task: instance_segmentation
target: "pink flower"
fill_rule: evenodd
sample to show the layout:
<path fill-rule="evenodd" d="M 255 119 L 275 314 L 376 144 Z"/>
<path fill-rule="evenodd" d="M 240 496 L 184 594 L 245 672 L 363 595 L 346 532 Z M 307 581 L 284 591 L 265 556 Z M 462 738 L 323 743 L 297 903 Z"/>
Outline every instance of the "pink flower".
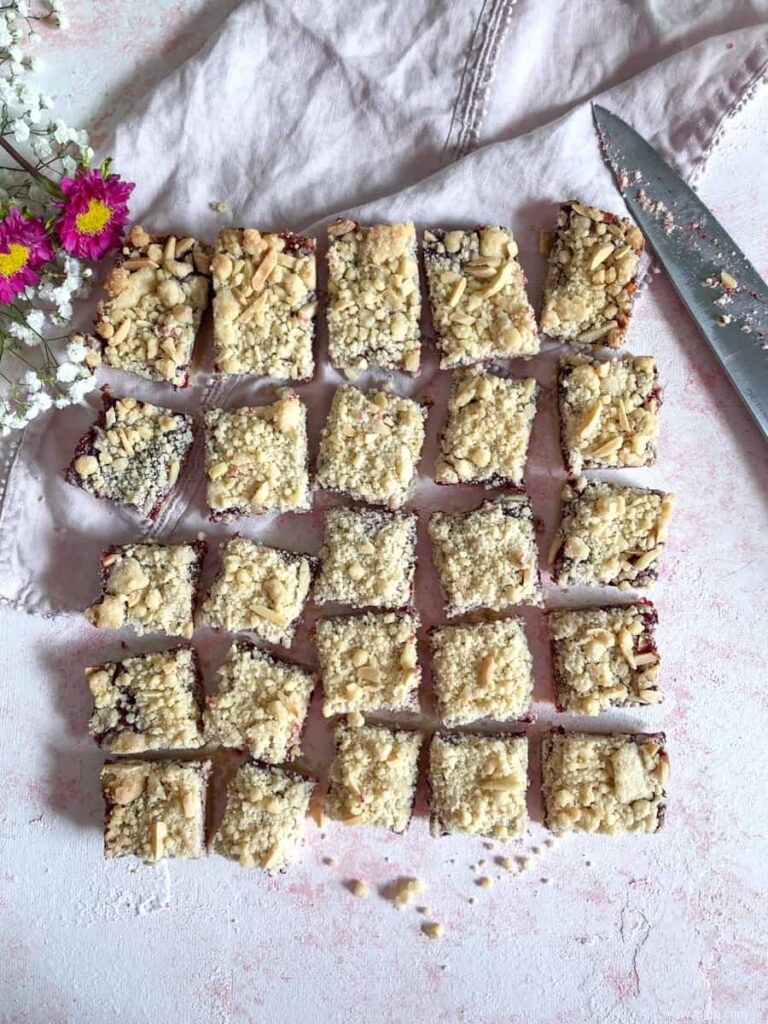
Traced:
<path fill-rule="evenodd" d="M 42 220 L 35 218 L 27 219 L 17 208 L 10 208 L 7 214 L 0 222 L 0 303 L 10 303 L 14 297 L 28 286 L 36 284 L 40 279 L 37 269 L 53 258 L 53 247 Z"/>
<path fill-rule="evenodd" d="M 86 170 L 79 168 L 72 177 L 61 178 L 60 187 L 65 198 L 56 204 L 63 212 L 56 226 L 63 248 L 74 256 L 81 258 L 98 259 L 121 242 L 123 230 L 129 216 L 127 201 L 134 187 L 133 183 L 126 182 L 116 175 L 105 175 L 97 170 Z"/>

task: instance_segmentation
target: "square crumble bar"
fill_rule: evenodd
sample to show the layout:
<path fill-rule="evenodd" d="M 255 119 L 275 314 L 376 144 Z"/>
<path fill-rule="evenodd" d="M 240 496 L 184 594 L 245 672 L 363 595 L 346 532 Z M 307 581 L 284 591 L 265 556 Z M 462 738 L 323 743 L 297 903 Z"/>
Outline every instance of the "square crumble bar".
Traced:
<path fill-rule="evenodd" d="M 86 675 L 95 706 L 89 725 L 89 732 L 100 748 L 116 754 L 137 754 L 153 750 L 196 749 L 203 745 L 202 724 L 203 685 L 198 658 L 193 650 L 182 647 L 174 650 L 151 653 L 86 668 Z"/>
<path fill-rule="evenodd" d="M 441 356 L 440 369 L 449 369 L 491 359 L 534 355 L 540 347 L 534 313 L 526 293 L 524 273 L 517 259 L 518 247 L 510 231 L 506 228 L 488 225 L 469 230 L 430 229 L 424 233 L 423 248 L 432 317 Z"/>
<path fill-rule="evenodd" d="M 555 832 L 584 831 L 611 834 L 640 832 L 651 833 L 658 831 L 663 824 L 666 806 L 666 784 L 669 772 L 664 733 L 642 734 L 603 734 L 569 733 L 554 729 L 542 741 L 542 788 L 545 826 Z"/>
<path fill-rule="evenodd" d="M 246 748 L 254 759 L 272 764 L 293 760 L 300 752 L 300 740 L 315 682 L 315 676 L 298 665 L 279 659 L 248 642 L 238 642 L 230 648 L 225 663 L 216 674 L 217 692 L 206 697 L 205 724 L 206 743 L 235 748 Z"/>
<path fill-rule="evenodd" d="M 437 733 L 430 745 L 428 783 L 431 836 L 436 837 L 452 834 L 471 834 L 504 841 L 525 834 L 528 820 L 526 804 L 528 749 L 528 741 L 525 736 L 497 735 L 465 733 Z"/>
<path fill-rule="evenodd" d="M 412 222 L 363 226 L 352 220 L 342 219 L 328 225 L 329 247 L 327 257 L 329 271 L 328 342 L 329 359 L 334 367 L 350 376 L 369 367 L 417 373 L 420 366 L 421 342 L 419 323 L 421 300 L 415 228 Z"/>
<path fill-rule="evenodd" d="M 451 617 L 479 608 L 500 611 L 517 604 L 541 605 L 542 599 L 532 507 L 525 495 L 504 494 L 471 511 L 454 513 L 436 512 L 430 517 L 429 528 L 434 563 L 445 595 L 447 613 Z"/>
<path fill-rule="evenodd" d="M 646 601 L 624 606 L 552 610 L 547 613 L 547 624 L 551 640 L 558 710 L 595 715 L 608 708 L 659 704 L 663 699 L 658 683 L 661 662 L 653 638 L 658 615 L 652 604 Z"/>
<path fill-rule="evenodd" d="M 628 220 L 570 199 L 560 206 L 556 230 L 549 254 L 540 321 L 542 333 L 565 343 L 620 348 L 626 339 L 644 239 L 641 231 Z"/>
<path fill-rule="evenodd" d="M 167 381 L 176 387 L 184 387 L 188 384 L 194 343 L 209 296 L 209 277 L 210 249 L 190 237 L 149 235 L 142 227 L 134 225 L 118 260 L 106 276 L 103 286 L 108 298 L 98 304 L 96 336 L 93 340 L 97 362 L 155 380 Z"/>
<path fill-rule="evenodd" d="M 571 475 L 577 476 L 585 469 L 637 467 L 648 466 L 655 463 L 661 401 L 656 363 L 654 357 L 625 355 L 609 360 L 598 360 L 582 355 L 563 356 L 558 365 L 557 387 L 560 419 L 561 447 L 566 468 Z"/>
<path fill-rule="evenodd" d="M 243 407 L 229 411 L 218 408 L 205 413 L 205 464 L 207 483 L 206 496 L 212 519 L 232 518 L 244 515 L 259 515 L 271 511 L 307 511 L 311 506 L 308 466 L 307 408 L 294 393 L 281 390 L 278 399 L 272 405 Z"/>
<path fill-rule="evenodd" d="M 199 582 L 207 546 L 203 540 L 185 544 L 171 545 L 140 543 L 109 547 L 102 554 L 100 563 L 102 595 L 99 601 L 84 610 L 85 617 L 96 627 L 115 629 L 130 625 L 139 635 L 157 632 L 191 638 L 193 631 L 193 615 L 199 591 Z"/>
<path fill-rule="evenodd" d="M 356 728 L 340 724 L 335 731 L 335 752 L 329 771 L 329 788 L 324 805 L 326 814 L 332 819 L 349 824 L 370 825 L 389 829 L 398 835 L 406 831 L 411 820 L 416 793 L 419 753 L 423 738 L 421 733 L 390 729 L 383 726 L 367 725 Z"/>
<path fill-rule="evenodd" d="M 289 233 L 264 233 L 252 228 L 226 228 L 220 232 L 211 267 L 215 295 L 213 301 L 215 370 L 228 374 L 248 374 L 298 381 L 310 380 L 314 371 L 313 346 L 317 305 L 315 239 Z"/>
<path fill-rule="evenodd" d="M 650 587 L 658 575 L 658 562 L 666 541 L 674 494 L 580 478 L 562 489 L 563 504 L 560 527 L 553 543 L 554 556 L 553 577 L 558 585 L 581 584 L 613 585 L 623 589 Z"/>
<path fill-rule="evenodd" d="M 123 760 L 104 764 L 101 774 L 101 784 L 105 807 L 104 854 L 106 858 L 134 855 L 149 863 L 154 863 L 166 857 L 183 858 L 199 858 L 205 856 L 205 809 L 207 785 L 211 769 L 211 761 L 190 762 Z"/>
<path fill-rule="evenodd" d="M 501 722 L 521 718 L 529 712 L 533 691 L 532 660 L 521 619 L 506 619 L 492 622 L 434 628 L 430 635 L 432 649 L 433 685 L 440 719 L 450 727 L 465 725 L 485 718 Z"/>
<path fill-rule="evenodd" d="M 440 439 L 441 451 L 436 464 L 435 481 L 441 484 L 468 483 L 482 483 L 487 487 L 506 485 L 521 488 L 536 405 L 537 383 L 533 378 L 506 377 L 472 370 L 455 371 L 448 403 L 448 419 Z"/>
<path fill-rule="evenodd" d="M 313 782 L 286 770 L 253 762 L 249 762 L 238 769 L 229 782 L 227 789 L 227 802 L 224 817 L 214 837 L 212 845 L 213 850 L 230 859 L 238 861 L 242 867 L 258 867 L 268 872 L 285 870 L 295 856 L 304 828 L 305 820 L 314 786 Z"/>
<path fill-rule="evenodd" d="M 310 588 L 317 561 L 309 556 L 266 546 L 239 536 L 224 543 L 221 554 L 221 566 L 202 608 L 204 621 L 214 628 L 237 632 L 251 632 L 260 639 L 286 647 L 290 646 Z"/>
<path fill-rule="evenodd" d="M 421 677 L 417 655 L 416 632 L 420 622 L 415 614 L 397 615 L 391 612 L 322 618 L 316 625 L 317 650 L 324 695 L 323 713 L 326 717 L 348 712 L 399 711 L 418 711 L 418 689 Z"/>
<path fill-rule="evenodd" d="M 129 397 L 115 398 L 105 385 L 102 389 L 102 407 L 98 419 L 78 443 L 71 463 L 65 471 L 67 481 L 99 498 L 103 498 L 134 509 L 147 519 L 156 519 L 164 502 L 175 485 L 193 442 L 193 421 L 191 417 Z"/>
<path fill-rule="evenodd" d="M 425 438 L 426 410 L 416 402 L 381 390 L 365 391 L 346 385 L 335 390 L 327 421 L 322 431 L 317 465 L 316 482 L 320 487 L 345 493 L 358 500 L 395 509 L 400 508 L 407 500 L 415 483 L 418 463 Z"/>
<path fill-rule="evenodd" d="M 416 557 L 417 516 L 411 513 L 394 513 L 371 509 L 334 508 L 327 511 L 325 516 L 323 544 L 320 550 L 321 569 L 315 586 L 314 598 L 318 604 L 341 603 L 360 609 L 367 606 L 396 608 L 408 605 L 413 595 Z"/>

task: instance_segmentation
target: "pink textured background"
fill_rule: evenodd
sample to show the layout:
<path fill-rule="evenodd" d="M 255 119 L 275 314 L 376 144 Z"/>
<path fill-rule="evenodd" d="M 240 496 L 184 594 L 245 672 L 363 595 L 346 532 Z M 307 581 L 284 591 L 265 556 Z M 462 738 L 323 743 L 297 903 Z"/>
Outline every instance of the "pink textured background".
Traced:
<path fill-rule="evenodd" d="M 0 1020 L 20 1024 L 101 1024 L 106 1020 L 232 1024 L 243 1021 L 401 1022 L 581 1024 L 591 1020 L 636 1022 L 762 1021 L 768 1011 L 765 956 L 766 824 L 766 749 L 763 740 L 767 688 L 768 451 L 662 277 L 654 277 L 639 300 L 631 349 L 657 355 L 666 390 L 659 467 L 634 479 L 679 493 L 661 584 L 655 590 L 666 703 L 646 712 L 621 711 L 599 719 L 601 727 L 667 731 L 672 767 L 667 827 L 657 836 L 639 839 L 568 838 L 549 848 L 537 819 L 527 840 L 486 849 L 480 840 L 429 840 L 423 804 L 407 837 L 309 823 L 301 862 L 286 876 L 272 880 L 219 859 L 147 869 L 128 862 L 102 862 L 98 771 L 102 758 L 83 735 L 90 705 L 80 674 L 83 665 L 106 656 L 104 640 L 74 620 L 52 623 L 0 610 L 0 745 L 6 774 L 0 797 L 3 862 L 0 872 Z M 105 16 L 86 39 L 73 32 L 48 53 L 50 79 L 94 120 L 97 131 L 189 53 L 232 4 L 166 3 L 144 12 L 125 0 L 100 6 Z M 768 188 L 764 171 L 768 98 L 764 93 L 731 122 L 701 181 L 701 192 L 766 276 Z M 552 405 L 544 394 L 537 426 L 531 493 L 549 540 L 560 470 L 535 472 L 535 466 L 556 466 Z M 537 735 L 552 716 L 548 662 L 538 612 L 526 613 L 535 645 Z M 394 879 L 414 874 L 426 881 L 426 893 L 401 914 L 378 893 Z M 444 940 L 432 943 L 421 934 L 417 904 L 447 928 Z M 512 876 L 494 864 L 497 856 L 531 856 L 531 870 Z M 209 678 L 226 645 L 212 639 L 202 647 Z M 356 900 L 344 886 L 350 878 L 363 878 L 371 888 L 369 900 Z M 328 742 L 315 721 L 311 753 L 323 760 Z M 68 6 L 75 28 L 91 4 L 78 0 Z M 550 364 L 544 358 L 530 367 L 547 384 Z M 495 879 L 490 891 L 474 885 L 481 874 Z M 538 817 L 535 771 L 530 811 Z M 119 7 L 122 32 L 114 34 L 114 9 Z M 425 570 L 419 584 L 427 594 L 431 579 Z"/>

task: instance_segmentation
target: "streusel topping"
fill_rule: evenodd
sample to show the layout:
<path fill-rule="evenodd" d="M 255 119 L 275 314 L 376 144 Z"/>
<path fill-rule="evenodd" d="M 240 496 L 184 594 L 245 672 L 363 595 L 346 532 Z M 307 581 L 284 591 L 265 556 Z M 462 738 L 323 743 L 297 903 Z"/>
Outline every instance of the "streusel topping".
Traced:
<path fill-rule="evenodd" d="M 426 412 L 417 402 L 383 391 L 363 391 L 350 386 L 340 386 L 335 392 L 328 418 L 322 432 L 317 467 L 317 483 L 323 487 L 344 492 L 359 500 L 399 508 L 406 502 L 416 478 L 416 468 L 424 441 Z"/>
<path fill-rule="evenodd" d="M 203 607 L 203 615 L 206 622 L 213 627 L 234 632 L 248 631 L 269 642 L 289 646 L 310 588 L 314 563 L 310 557 L 269 547 L 237 536 L 226 543 L 222 550 L 222 565 Z"/>
<path fill-rule="evenodd" d="M 559 709 L 592 715 L 614 706 L 649 705 L 661 702 L 662 696 L 658 688 L 659 656 L 654 646 L 653 631 L 656 618 L 655 610 L 648 604 L 633 604 L 619 607 L 578 609 L 549 612 L 547 617 L 552 642 Z"/>
<path fill-rule="evenodd" d="M 84 611 L 85 616 L 96 627 L 116 629 L 125 626 L 133 627 L 139 635 L 156 632 L 191 637 L 193 630 L 193 612 L 205 547 L 203 542 L 182 545 L 132 544 L 107 549 L 101 557 L 102 579 L 102 598 Z"/>
<path fill-rule="evenodd" d="M 160 504 L 175 485 L 184 461 L 193 442 L 193 422 L 190 417 L 128 397 L 113 399 L 106 388 L 103 397 L 103 408 L 99 419 L 81 440 L 66 475 L 69 481 L 96 496 L 136 508 L 143 515 L 150 518 L 155 515 Z"/>
<path fill-rule="evenodd" d="M 300 752 L 300 737 L 315 682 L 314 677 L 299 666 L 284 662 L 248 643 L 238 643 L 231 647 L 225 663 L 216 675 L 218 692 L 206 697 L 205 728 L 206 742 L 227 747 L 247 748 L 253 758 L 269 763 L 278 763 L 292 759 Z"/>
<path fill-rule="evenodd" d="M 478 509 L 464 513 L 437 512 L 431 516 L 429 526 L 433 557 L 445 595 L 449 615 L 457 615 L 480 607 L 498 611 L 517 604 L 542 604 L 532 510 L 528 498 L 522 495 L 506 494 L 481 505 Z"/>
<path fill-rule="evenodd" d="M 531 378 L 504 377 L 472 370 L 456 371 L 448 404 L 448 421 L 441 438 L 441 453 L 437 460 L 435 482 L 446 484 L 481 481 L 489 485 L 505 482 L 521 487 L 536 404 L 537 383 Z"/>
<path fill-rule="evenodd" d="M 331 223 L 328 228 L 329 305 L 328 310 L 329 356 L 333 365 L 351 376 L 370 366 L 415 373 L 419 371 L 421 346 L 419 323 L 421 301 L 415 229 L 413 223 L 383 224 L 366 227 L 345 218 Z"/>
<path fill-rule="evenodd" d="M 318 656 L 324 693 L 323 714 L 327 716 L 355 711 L 413 711 L 418 709 L 417 693 L 421 675 L 417 657 L 416 632 L 420 620 L 413 614 L 397 615 L 391 612 L 337 617 L 320 620 L 316 626 Z"/>
<path fill-rule="evenodd" d="M 584 469 L 607 467 L 638 467 L 655 463 L 659 423 L 660 402 L 656 362 L 652 356 L 634 356 L 628 354 L 609 360 L 600 361 L 583 355 L 566 356 L 559 361 L 558 392 L 561 427 L 561 442 L 566 465 L 570 473 L 577 475 Z"/>
<path fill-rule="evenodd" d="M 431 638 L 433 653 L 433 684 L 441 719 L 449 726 L 466 724 L 483 719 L 502 721 L 521 717 L 529 711 L 532 694 L 532 661 L 521 619 L 507 619 L 499 621 L 468 625 L 442 627 L 432 631 Z"/>
<path fill-rule="evenodd" d="M 633 735 L 626 734 L 592 735 L 579 733 L 561 734 L 554 733 L 544 738 L 542 750 L 542 788 L 545 806 L 545 824 L 555 832 L 584 831 L 612 834 L 627 832 L 656 832 L 661 825 L 664 812 L 665 787 L 669 770 L 663 734 Z"/>
<path fill-rule="evenodd" d="M 315 588 L 316 603 L 338 602 L 358 607 L 401 607 L 408 603 L 412 595 L 415 567 L 416 515 L 407 513 L 391 513 L 380 510 L 336 508 L 328 511 L 325 517 L 323 545 L 320 550 L 321 568 Z"/>
<path fill-rule="evenodd" d="M 644 244 L 642 232 L 626 219 L 575 201 L 568 201 L 560 207 L 557 229 L 550 252 L 540 323 L 541 330 L 551 337 L 580 344 L 618 348 L 623 344 L 628 329 L 639 263 Z"/>
<path fill-rule="evenodd" d="M 443 369 L 472 364 L 486 359 L 531 355 L 538 352 L 540 346 L 534 314 L 526 293 L 524 272 L 517 259 L 518 247 L 510 231 L 503 227 L 485 226 L 472 230 L 427 230 L 424 235 L 424 258 L 434 327 L 437 333 Z"/>
<path fill-rule="evenodd" d="M 213 842 L 213 848 L 222 855 L 238 861 L 243 868 L 256 866 L 268 871 L 284 869 L 294 858 L 302 834 L 314 783 L 281 769 L 248 763 L 238 770 L 228 785 L 226 812 Z"/>
<path fill-rule="evenodd" d="M 655 490 L 631 487 L 580 478 L 576 482 L 565 486 L 562 491 L 563 505 L 561 526 L 555 542 L 558 546 L 555 567 L 555 580 L 561 585 L 589 583 L 618 586 L 623 589 L 649 586 L 658 576 L 658 561 L 666 540 L 674 495 Z"/>
<path fill-rule="evenodd" d="M 85 669 L 88 682 L 96 706 L 89 724 L 89 731 L 100 747 L 113 753 L 132 754 L 161 749 L 193 749 L 202 745 L 201 683 L 196 657 L 192 650 L 182 648 L 175 650 L 142 655 Z"/>
<path fill-rule="evenodd" d="M 338 727 L 335 734 L 335 754 L 329 770 L 330 787 L 325 799 L 325 810 L 329 817 L 350 824 L 363 824 L 387 828 L 397 833 L 405 832 L 410 821 L 415 797 L 419 752 L 422 740 L 421 733 L 390 729 L 380 726 L 366 725 L 358 728 Z"/>
<path fill-rule="evenodd" d="M 433 836 L 454 833 L 467 833 L 505 840 L 525 834 L 528 819 L 526 805 L 528 742 L 525 737 L 504 737 L 463 734 L 436 734 L 431 743 L 429 772 L 431 831 Z"/>
<path fill-rule="evenodd" d="M 190 237 L 152 236 L 138 225 L 132 228 L 117 263 L 106 275 L 104 289 L 108 298 L 98 304 L 96 331 L 99 342 L 100 358 L 107 365 L 149 378 L 168 381 L 177 387 L 187 385 L 193 347 L 204 309 L 208 305 L 210 249 Z"/>
<path fill-rule="evenodd" d="M 105 807 L 104 855 L 108 858 L 133 854 L 150 864 L 167 857 L 198 858 L 205 855 L 204 818 L 206 789 L 212 762 L 151 762 L 124 760 L 105 764 L 100 775 Z"/>
<path fill-rule="evenodd" d="M 206 435 L 205 461 L 207 480 L 207 501 L 215 516 L 246 514 L 260 514 L 270 511 L 307 510 L 311 504 L 309 489 L 306 407 L 294 393 L 281 391 L 279 399 L 271 405 L 243 407 L 232 411 L 214 409 L 205 413 Z"/>
<path fill-rule="evenodd" d="M 214 288 L 214 355 L 217 370 L 229 374 L 254 374 L 282 379 L 308 380 L 314 371 L 313 344 L 317 304 L 315 239 L 288 233 L 262 233 L 254 228 L 221 230 L 211 266 Z"/>

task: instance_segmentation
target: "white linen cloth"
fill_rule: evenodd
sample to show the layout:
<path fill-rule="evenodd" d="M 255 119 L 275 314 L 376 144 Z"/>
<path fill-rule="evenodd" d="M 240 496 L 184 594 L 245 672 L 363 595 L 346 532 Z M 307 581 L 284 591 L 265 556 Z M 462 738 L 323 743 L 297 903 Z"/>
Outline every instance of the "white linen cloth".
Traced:
<path fill-rule="evenodd" d="M 421 227 L 497 222 L 513 227 L 536 305 L 543 268 L 534 226 L 552 224 L 557 201 L 574 196 L 619 211 L 622 205 L 598 153 L 589 104 L 594 97 L 629 120 L 689 177 L 700 167 L 728 114 L 764 79 L 768 62 L 768 3 L 701 3 L 697 0 L 466 0 L 448 3 L 426 0 L 297 0 L 290 4 L 258 0 L 239 7 L 202 51 L 169 77 L 119 129 L 108 147 L 121 174 L 137 183 L 132 202 L 133 217 L 154 230 L 170 229 L 212 240 L 225 223 L 322 232 L 322 221 L 348 211 L 364 220 L 412 218 Z M 107 544 L 144 536 L 179 539 L 210 529 L 205 522 L 199 449 L 157 523 L 150 525 L 65 483 L 61 471 L 94 414 L 84 406 L 46 415 L 27 429 L 10 471 L 0 518 L 0 600 L 42 615 L 76 611 L 97 596 L 99 550 Z M 227 404 L 264 396 L 264 382 L 214 383 L 203 361 L 188 390 L 179 392 L 121 373 L 98 371 L 117 391 L 198 413 L 203 403 Z M 313 547 L 314 516 L 243 521 L 243 533 L 298 547 Z M 317 380 L 298 389 L 310 403 L 312 437 L 316 439 L 336 377 L 320 354 Z M 445 384 L 431 355 L 417 383 L 396 382 L 400 391 L 435 396 Z M 223 216 L 210 208 L 213 201 L 227 202 L 231 211 Z M 549 470 L 560 464 L 555 446 L 549 445 Z M 434 459 L 427 450 L 422 471 L 428 476 Z"/>

